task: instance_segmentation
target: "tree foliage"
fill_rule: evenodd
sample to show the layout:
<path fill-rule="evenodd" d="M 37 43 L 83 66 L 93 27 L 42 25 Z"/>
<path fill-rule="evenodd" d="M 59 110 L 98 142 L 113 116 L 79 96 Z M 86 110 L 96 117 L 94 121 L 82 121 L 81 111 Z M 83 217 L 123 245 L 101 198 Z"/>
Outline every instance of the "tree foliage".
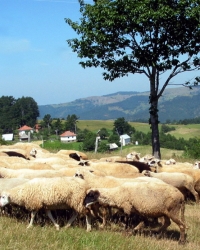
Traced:
<path fill-rule="evenodd" d="M 83 142 L 83 150 L 86 151 L 93 151 L 95 148 L 96 134 L 92 132 L 88 132 L 85 137 L 84 141 Z"/>
<path fill-rule="evenodd" d="M 74 114 L 70 115 L 68 115 L 66 119 L 65 126 L 64 124 L 65 130 L 68 130 L 72 132 L 76 133 L 77 129 L 77 124 L 79 117 L 78 117 Z"/>
<path fill-rule="evenodd" d="M 131 134 L 135 132 L 135 128 L 133 127 L 126 121 L 124 117 L 119 117 L 121 118 L 117 118 L 114 122 L 114 124 L 113 133 L 117 133 L 119 136 L 125 134 L 131 135 Z"/>
<path fill-rule="evenodd" d="M 103 75 L 104 79 L 112 81 L 117 78 L 137 73 L 145 75 L 149 82 L 150 91 L 149 102 L 150 106 L 149 110 L 150 116 L 149 122 L 151 126 L 152 132 L 151 142 L 152 144 L 152 152 L 156 158 L 161 158 L 160 149 L 158 122 L 158 101 L 167 86 L 171 84 L 171 80 L 180 73 L 193 71 L 200 68 L 200 60 L 199 56 L 200 46 L 200 8 L 199 1 L 193 0 L 146 0 L 142 1 L 130 0 L 98 0 L 91 4 L 85 4 L 83 0 L 79 0 L 81 17 L 80 23 L 75 22 L 68 18 L 64 20 L 68 23 L 77 34 L 78 38 L 68 39 L 68 44 L 81 60 L 80 63 L 84 68 L 89 67 L 100 67 L 104 69 Z M 200 82 L 200 77 L 196 76 L 192 81 L 188 80 L 179 84 L 190 87 L 196 85 Z M 160 75 L 166 72 L 168 74 L 162 85 L 160 83 Z"/>
<path fill-rule="evenodd" d="M 36 124 L 37 118 L 39 115 L 39 111 L 38 106 L 34 99 L 30 97 L 24 97 L 16 99 L 12 96 L 2 96 L 0 99 L 0 128 L 1 128 L 3 132 L 10 132 L 20 127 L 20 126 L 27 125 L 32 127 Z"/>

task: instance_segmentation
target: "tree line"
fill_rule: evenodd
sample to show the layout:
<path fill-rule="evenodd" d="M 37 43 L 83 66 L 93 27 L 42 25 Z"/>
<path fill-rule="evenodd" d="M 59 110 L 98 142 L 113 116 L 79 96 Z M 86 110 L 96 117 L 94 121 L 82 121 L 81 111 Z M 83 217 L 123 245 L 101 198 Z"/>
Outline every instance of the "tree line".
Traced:
<path fill-rule="evenodd" d="M 31 97 L 23 97 L 16 99 L 12 96 L 4 96 L 0 97 L 0 129 L 2 134 L 5 133 L 11 133 L 22 126 L 25 125 L 32 127 L 36 124 L 37 118 L 38 116 L 39 118 L 39 111 L 38 106 L 34 99 Z"/>
<path fill-rule="evenodd" d="M 90 151 L 94 150 L 97 133 L 100 138 L 98 149 L 99 152 L 104 152 L 110 149 L 109 148 L 108 143 L 115 143 L 120 147 L 120 135 L 127 134 L 131 137 L 131 141 L 133 144 L 136 140 L 142 145 L 151 145 L 151 132 L 146 134 L 140 131 L 138 131 L 126 121 L 124 117 L 117 118 L 114 122 L 112 133 L 108 132 L 106 128 L 102 128 L 96 133 L 93 132 L 86 129 L 82 130 L 78 128 L 78 121 L 80 117 L 74 114 L 66 116 L 66 119 L 55 118 L 53 119 L 50 114 L 46 114 L 40 122 L 40 131 L 31 135 L 33 139 L 41 139 L 47 140 L 51 138 L 59 139 L 59 135 L 65 131 L 68 130 L 77 134 L 77 141 L 82 142 L 82 146 L 81 150 Z M 0 99 L 0 124 L 1 134 L 6 133 L 12 133 L 21 126 L 26 125 L 34 127 L 37 122 L 37 118 L 39 114 L 38 106 L 34 99 L 30 97 L 24 97 L 16 99 L 11 96 L 2 96 Z M 200 157 L 200 140 L 196 138 L 190 138 L 189 140 L 185 140 L 182 138 L 177 139 L 177 138 L 167 133 L 176 129 L 168 120 L 168 124 L 162 124 L 159 133 L 160 143 L 161 147 L 177 150 L 183 150 L 187 157 L 197 158 Z M 185 124 L 200 123 L 200 117 L 192 119 L 188 119 L 176 122 L 176 124 Z"/>

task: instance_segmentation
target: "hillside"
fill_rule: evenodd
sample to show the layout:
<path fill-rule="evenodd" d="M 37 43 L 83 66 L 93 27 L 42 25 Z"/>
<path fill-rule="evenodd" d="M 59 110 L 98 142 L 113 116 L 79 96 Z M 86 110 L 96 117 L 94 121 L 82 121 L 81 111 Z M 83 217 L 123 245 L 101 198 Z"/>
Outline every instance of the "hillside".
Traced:
<path fill-rule="evenodd" d="M 43 118 L 45 114 L 50 114 L 52 118 L 65 118 L 69 115 L 75 114 L 80 117 L 80 120 L 103 120 L 116 119 L 123 116 L 126 120 L 133 121 L 148 121 L 149 117 L 149 92 L 118 92 L 116 93 L 110 94 L 102 96 L 94 96 L 85 98 L 81 98 L 71 102 L 59 104 L 45 105 L 39 106 L 40 118 Z M 191 90 L 189 88 L 182 87 L 178 88 L 172 88 L 166 89 L 163 95 L 159 101 L 159 121 L 164 122 L 167 120 L 179 120 L 195 118 L 200 116 L 200 108 L 199 104 L 200 96 L 200 87 L 196 87 Z"/>

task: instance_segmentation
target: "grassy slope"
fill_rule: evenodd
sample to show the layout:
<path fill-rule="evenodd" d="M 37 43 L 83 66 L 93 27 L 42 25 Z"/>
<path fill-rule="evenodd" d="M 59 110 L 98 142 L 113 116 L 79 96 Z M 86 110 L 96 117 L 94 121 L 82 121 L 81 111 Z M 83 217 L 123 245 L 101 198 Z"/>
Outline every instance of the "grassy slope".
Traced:
<path fill-rule="evenodd" d="M 190 124 L 188 125 L 168 125 L 176 128 L 176 130 L 171 132 L 169 133 L 177 138 L 179 138 L 181 137 L 187 140 L 194 137 L 200 138 L 200 124 Z M 112 131 L 114 121 L 112 120 L 105 120 L 107 121 L 99 120 L 79 120 L 76 126 L 82 130 L 85 129 L 87 129 L 91 131 L 96 132 L 100 129 L 102 128 L 106 128 L 108 131 Z M 149 124 L 145 123 L 128 122 L 138 131 L 143 131 L 141 132 L 146 133 L 151 132 Z"/>

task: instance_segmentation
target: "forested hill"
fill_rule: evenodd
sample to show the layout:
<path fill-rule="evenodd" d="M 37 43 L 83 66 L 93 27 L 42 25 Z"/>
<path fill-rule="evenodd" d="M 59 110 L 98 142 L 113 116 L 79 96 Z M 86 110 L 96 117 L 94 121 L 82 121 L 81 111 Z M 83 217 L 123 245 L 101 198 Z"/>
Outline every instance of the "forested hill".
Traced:
<path fill-rule="evenodd" d="M 81 98 L 71 102 L 53 105 L 43 105 L 39 106 L 40 118 L 43 118 L 45 114 L 50 114 L 52 118 L 62 118 L 66 119 L 67 115 L 76 114 L 82 120 L 102 120 L 115 119 L 122 117 L 129 121 L 148 121 L 149 117 L 149 92 L 119 92 L 102 96 L 96 96 L 85 98 Z M 200 116 L 200 87 L 196 87 L 191 90 L 189 88 L 181 87 L 179 88 L 172 88 L 166 89 L 159 101 L 159 118 L 160 122 L 179 120 L 190 119 Z"/>

